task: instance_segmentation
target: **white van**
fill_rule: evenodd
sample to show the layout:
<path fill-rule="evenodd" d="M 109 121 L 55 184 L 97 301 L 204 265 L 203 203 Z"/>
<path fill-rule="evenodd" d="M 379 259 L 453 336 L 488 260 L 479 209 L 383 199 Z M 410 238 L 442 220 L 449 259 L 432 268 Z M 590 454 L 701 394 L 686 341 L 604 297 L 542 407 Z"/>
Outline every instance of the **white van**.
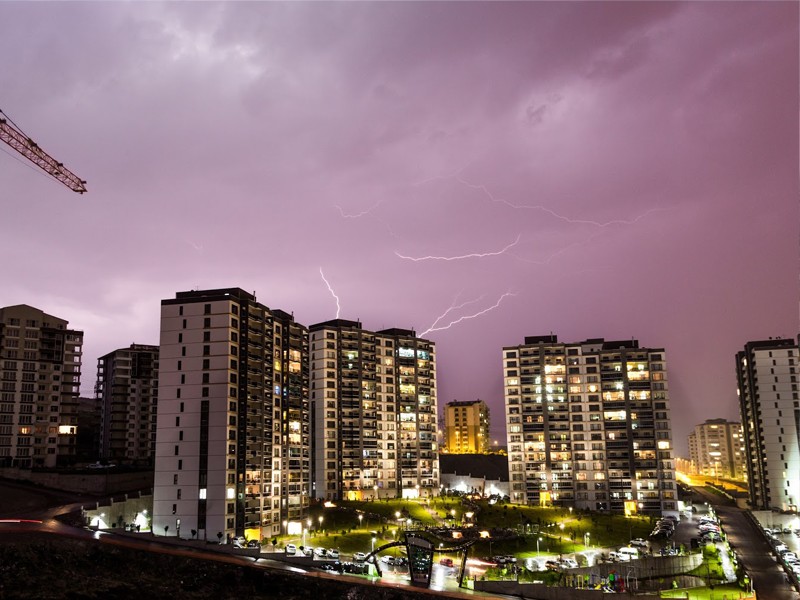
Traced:
<path fill-rule="evenodd" d="M 622 547 L 618 549 L 618 554 L 627 556 L 629 560 L 634 560 L 639 558 L 639 550 L 638 548 L 627 546 L 629 547 Z"/>

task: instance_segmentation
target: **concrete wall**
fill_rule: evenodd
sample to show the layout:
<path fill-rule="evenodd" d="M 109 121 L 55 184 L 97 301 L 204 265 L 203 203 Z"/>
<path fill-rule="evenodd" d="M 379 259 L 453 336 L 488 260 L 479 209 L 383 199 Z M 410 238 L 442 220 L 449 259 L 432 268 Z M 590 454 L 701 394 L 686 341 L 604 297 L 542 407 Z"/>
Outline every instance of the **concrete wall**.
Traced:
<path fill-rule="evenodd" d="M 153 471 L 146 471 L 114 472 L 113 469 L 99 469 L 95 472 L 88 471 L 82 472 L 33 471 L 24 469 L 10 468 L 0 468 L 0 477 L 20 481 L 27 481 L 45 487 L 88 495 L 104 496 L 140 490 L 151 490 L 153 485 Z"/>

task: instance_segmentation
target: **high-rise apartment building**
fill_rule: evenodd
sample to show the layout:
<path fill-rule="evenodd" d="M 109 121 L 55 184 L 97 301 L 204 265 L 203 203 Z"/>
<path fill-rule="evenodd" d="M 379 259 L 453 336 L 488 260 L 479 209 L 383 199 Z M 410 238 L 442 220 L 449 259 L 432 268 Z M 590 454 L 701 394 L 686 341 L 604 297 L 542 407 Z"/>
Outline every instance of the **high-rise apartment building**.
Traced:
<path fill-rule="evenodd" d="M 83 332 L 69 329 L 67 321 L 27 305 L 17 305 L 0 308 L 0 445 L 0 466 L 33 467 L 50 467 L 73 464 L 76 457 L 76 444 L 78 405 L 80 386 Z"/>
<path fill-rule="evenodd" d="M 439 477 L 436 418 L 437 414 L 436 392 L 435 347 L 432 342 L 417 337 L 412 330 L 390 329 L 374 332 L 364 330 L 359 322 L 337 319 L 311 326 L 311 401 L 313 416 L 314 496 L 330 500 L 432 496 L 439 491 Z"/>
<path fill-rule="evenodd" d="M 158 346 L 133 344 L 128 348 L 118 349 L 98 359 L 97 378 L 95 393 L 102 408 L 100 456 L 109 461 L 152 464 L 155 449 L 158 378 Z"/>
<path fill-rule="evenodd" d="M 195 530 L 201 540 L 243 535 L 250 539 L 261 539 L 288 530 L 298 530 L 307 513 L 310 487 L 310 430 L 308 400 L 308 332 L 286 312 L 269 308 L 257 302 L 255 296 L 236 288 L 176 293 L 176 298 L 162 301 L 153 523 L 156 534 L 179 535 Z"/>
<path fill-rule="evenodd" d="M 737 422 L 730 422 L 725 419 L 709 419 L 704 423 L 696 425 L 694 431 L 689 435 L 688 440 L 690 459 L 695 473 L 711 477 L 718 477 L 742 480 L 746 478 L 743 438 L 741 423 Z"/>
<path fill-rule="evenodd" d="M 736 356 L 736 368 L 748 479 L 750 503 L 753 508 L 796 511 L 800 500 L 800 404 L 798 398 L 798 345 L 793 339 L 775 339 L 748 342 Z"/>
<path fill-rule="evenodd" d="M 560 343 L 555 335 L 525 338 L 525 344 L 503 348 L 504 383 L 508 444 L 509 470 L 512 502 L 539 505 L 556 505 L 627 512 L 659 512 L 677 509 L 665 353 L 663 349 L 640 348 L 637 340 L 607 341 L 601 338 L 574 343 Z"/>
<path fill-rule="evenodd" d="M 485 402 L 479 399 L 472 401 L 455 401 L 447 403 L 444 411 L 446 452 L 452 454 L 484 454 L 490 451 L 490 431 L 489 410 Z"/>

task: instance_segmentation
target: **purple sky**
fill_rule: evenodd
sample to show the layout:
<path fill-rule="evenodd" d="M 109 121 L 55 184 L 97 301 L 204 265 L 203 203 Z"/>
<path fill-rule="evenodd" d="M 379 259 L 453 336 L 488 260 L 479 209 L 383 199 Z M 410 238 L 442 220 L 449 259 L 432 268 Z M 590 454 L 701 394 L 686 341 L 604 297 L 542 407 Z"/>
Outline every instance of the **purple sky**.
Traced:
<path fill-rule="evenodd" d="M 158 343 L 159 301 L 185 289 L 237 286 L 254 292 L 265 305 L 291 311 L 305 325 L 336 317 L 337 306 L 320 273 L 320 268 L 339 298 L 342 318 L 360 319 L 366 328 L 407 327 L 425 333 L 450 306 L 456 306 L 436 326 L 490 310 L 427 336 L 438 343 L 439 402 L 485 398 L 494 412 L 494 435 L 504 441 L 500 348 L 554 331 L 562 341 L 639 338 L 641 345 L 667 348 L 676 446 L 683 452 L 690 427 L 710 417 L 738 418 L 733 356 L 749 340 L 798 333 L 798 3 L 234 3 L 0 3 L 0 106 L 42 147 L 88 182 L 89 193 L 80 197 L 6 154 L 0 154 L 0 306 L 27 303 L 64 318 L 85 333 L 83 392 L 91 395 L 98 356 L 133 343 Z"/>

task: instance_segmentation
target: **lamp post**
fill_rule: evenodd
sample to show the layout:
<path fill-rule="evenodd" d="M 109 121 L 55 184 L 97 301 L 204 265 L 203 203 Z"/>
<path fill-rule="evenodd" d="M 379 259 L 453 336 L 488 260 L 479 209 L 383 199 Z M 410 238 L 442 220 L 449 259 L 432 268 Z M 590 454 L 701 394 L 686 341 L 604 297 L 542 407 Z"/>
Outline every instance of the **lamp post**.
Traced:
<path fill-rule="evenodd" d="M 304 548 L 306 544 L 306 537 L 307 529 L 305 528 L 303 528 L 303 532 L 302 533 L 303 537 L 303 541 L 302 544 Z"/>
<path fill-rule="evenodd" d="M 358 516 L 359 524 L 359 528 L 361 528 L 361 526 L 363 519 L 363 515 L 359 514 Z"/>
<path fill-rule="evenodd" d="M 376 537 L 373 536 L 371 539 L 372 545 L 371 551 L 374 552 L 374 548 L 376 540 Z"/>
<path fill-rule="evenodd" d="M 319 527 L 320 531 L 322 529 L 323 517 L 321 514 L 318 518 L 319 523 Z"/>
<path fill-rule="evenodd" d="M 455 525 L 456 511 L 455 509 L 451 509 L 450 513 L 453 520 L 453 524 Z"/>
<path fill-rule="evenodd" d="M 590 532 L 586 532 L 584 535 L 584 544 L 587 549 L 588 549 L 589 545 Z"/>
<path fill-rule="evenodd" d="M 412 519 L 410 518 L 409 517 L 406 521 L 406 529 L 409 530 L 411 526 L 412 522 Z"/>
<path fill-rule="evenodd" d="M 288 526 L 288 522 L 287 520 L 283 520 L 282 523 L 283 527 L 283 531 L 284 535 L 288 533 L 288 529 L 287 531 Z"/>
<path fill-rule="evenodd" d="M 540 556 L 540 542 L 542 541 L 542 537 L 538 537 L 537 540 L 537 557 Z"/>

